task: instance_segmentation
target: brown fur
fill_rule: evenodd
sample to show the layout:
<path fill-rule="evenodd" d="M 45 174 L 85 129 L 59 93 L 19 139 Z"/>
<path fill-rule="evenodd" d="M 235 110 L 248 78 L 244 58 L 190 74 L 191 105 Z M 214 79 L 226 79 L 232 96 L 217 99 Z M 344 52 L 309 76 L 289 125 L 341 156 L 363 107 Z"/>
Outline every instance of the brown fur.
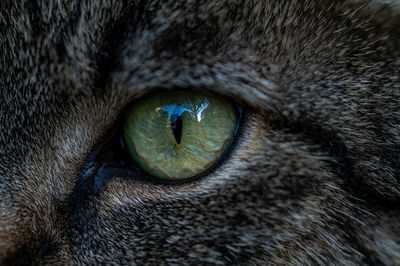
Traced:
<path fill-rule="evenodd" d="M 400 124 L 400 6 L 399 2 L 319 0 L 171 1 L 52 0 L 0 1 L 0 260 L 2 264 L 217 264 L 367 264 L 400 265 L 400 182 L 399 178 Z M 139 178 L 112 176 L 95 192 L 82 189 L 81 170 L 87 157 L 128 103 L 155 88 L 170 89 L 177 87 L 198 90 L 210 90 L 228 96 L 246 106 L 246 118 L 237 142 L 229 156 L 215 171 L 196 181 L 180 185 L 157 185 Z"/>

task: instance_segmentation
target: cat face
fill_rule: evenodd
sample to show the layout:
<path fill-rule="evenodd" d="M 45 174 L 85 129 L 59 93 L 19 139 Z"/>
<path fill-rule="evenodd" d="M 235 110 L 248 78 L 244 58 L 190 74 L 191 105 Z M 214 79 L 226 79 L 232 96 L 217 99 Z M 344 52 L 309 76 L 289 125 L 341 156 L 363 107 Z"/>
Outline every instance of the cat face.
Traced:
<path fill-rule="evenodd" d="M 399 2 L 367 1 L 111 1 L 49 1 L 0 2 L 0 263 L 7 264 L 96 264 L 103 263 L 178 264 L 398 264 L 400 259 L 399 236 L 399 156 L 400 37 Z M 141 174 L 122 175 L 117 171 L 102 171 L 100 167 L 87 174 L 87 165 L 98 148 L 107 145 L 107 137 L 118 125 L 119 118 L 130 103 L 154 90 L 175 89 L 214 92 L 240 104 L 244 109 L 240 130 L 231 151 L 217 167 L 201 178 L 181 184 L 162 184 L 141 178 Z"/>

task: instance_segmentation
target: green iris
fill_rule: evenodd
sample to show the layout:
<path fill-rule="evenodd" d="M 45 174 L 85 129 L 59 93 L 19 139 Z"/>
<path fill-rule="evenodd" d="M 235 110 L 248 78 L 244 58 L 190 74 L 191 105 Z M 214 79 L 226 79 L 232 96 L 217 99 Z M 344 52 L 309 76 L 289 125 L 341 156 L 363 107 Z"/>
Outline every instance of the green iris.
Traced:
<path fill-rule="evenodd" d="M 124 123 L 124 136 L 127 147 L 133 159 L 140 167 L 151 175 L 165 180 L 181 180 L 199 175 L 214 165 L 229 147 L 238 126 L 239 114 L 236 106 L 228 100 L 216 95 L 180 90 L 162 91 L 149 94 L 135 102 L 128 111 Z"/>

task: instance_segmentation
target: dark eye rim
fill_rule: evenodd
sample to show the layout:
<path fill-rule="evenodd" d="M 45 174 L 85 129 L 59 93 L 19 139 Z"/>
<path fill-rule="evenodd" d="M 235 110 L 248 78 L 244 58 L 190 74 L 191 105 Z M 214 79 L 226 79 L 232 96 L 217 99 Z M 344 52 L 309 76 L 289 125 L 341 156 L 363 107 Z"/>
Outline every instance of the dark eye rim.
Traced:
<path fill-rule="evenodd" d="M 134 179 L 155 185 L 183 185 L 183 184 L 195 182 L 209 175 L 226 162 L 241 136 L 243 129 L 246 125 L 247 112 L 245 108 L 234 100 L 232 100 L 237 109 L 239 118 L 235 130 L 235 132 L 229 145 L 218 161 L 212 166 L 198 175 L 186 179 L 178 180 L 168 180 L 155 177 L 138 167 L 129 156 L 125 156 L 126 162 L 125 160 L 126 165 L 122 165 L 114 162 L 99 161 L 98 159 L 101 154 L 105 152 L 110 142 L 114 141 L 114 144 L 117 137 L 119 142 L 124 144 L 121 132 L 123 120 L 127 109 L 132 104 L 130 103 L 121 111 L 119 116 L 116 121 L 104 135 L 99 140 L 87 157 L 80 171 L 81 179 L 86 183 L 90 182 L 91 191 L 96 191 L 111 178 L 130 178 Z M 128 151 L 122 147 L 119 149 L 127 155 Z"/>

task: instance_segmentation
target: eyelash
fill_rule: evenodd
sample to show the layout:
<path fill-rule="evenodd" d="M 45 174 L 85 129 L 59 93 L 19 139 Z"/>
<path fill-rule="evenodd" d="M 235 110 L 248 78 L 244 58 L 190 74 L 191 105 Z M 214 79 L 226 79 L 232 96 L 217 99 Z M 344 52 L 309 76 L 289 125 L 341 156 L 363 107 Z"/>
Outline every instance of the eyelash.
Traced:
<path fill-rule="evenodd" d="M 81 177 L 83 182 L 90 187 L 91 193 L 96 193 L 108 179 L 116 176 L 124 178 L 134 178 L 141 181 L 150 183 L 153 185 L 181 185 L 190 182 L 194 182 L 207 176 L 224 163 L 229 157 L 230 153 L 234 150 L 236 145 L 241 137 L 243 129 L 246 125 L 247 110 L 235 102 L 239 116 L 239 121 L 233 138 L 231 143 L 218 162 L 211 168 L 197 176 L 181 180 L 164 180 L 156 178 L 147 173 L 134 163 L 129 154 L 122 136 L 122 123 L 126 108 L 122 111 L 114 124 L 100 139 L 88 155 L 81 169 Z"/>

